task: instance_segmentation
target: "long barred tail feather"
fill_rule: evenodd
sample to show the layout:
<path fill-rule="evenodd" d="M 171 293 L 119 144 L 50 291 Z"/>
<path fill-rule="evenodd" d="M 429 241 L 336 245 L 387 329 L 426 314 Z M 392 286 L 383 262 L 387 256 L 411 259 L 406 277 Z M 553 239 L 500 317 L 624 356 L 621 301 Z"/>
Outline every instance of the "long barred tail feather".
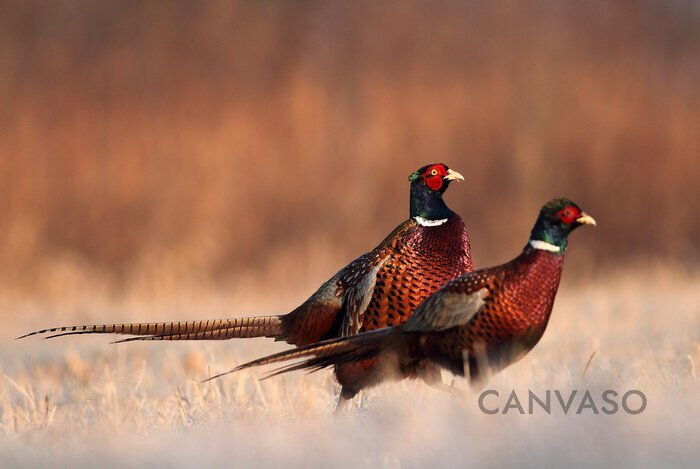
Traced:
<path fill-rule="evenodd" d="M 93 325 L 67 326 L 45 329 L 29 333 L 16 338 L 20 339 L 35 335 L 48 334 L 47 339 L 69 335 L 86 334 L 116 334 L 138 336 L 118 341 L 119 342 L 135 340 L 223 340 L 235 338 L 268 337 L 280 337 L 283 333 L 282 316 L 260 316 L 228 319 L 185 321 L 149 323 L 136 323 Z"/>
<path fill-rule="evenodd" d="M 238 325 L 217 329 L 183 333 L 154 335 L 133 337 L 118 340 L 113 343 L 118 343 L 134 341 L 155 340 L 226 340 L 236 338 L 244 338 L 267 337 L 278 338 L 282 333 L 282 329 L 281 324 L 276 317 L 264 317 L 265 321 L 254 322 L 253 325 Z"/>
<path fill-rule="evenodd" d="M 401 336 L 397 328 L 384 328 L 356 335 L 323 341 L 299 348 L 277 353 L 248 362 L 226 372 L 218 374 L 203 381 L 204 382 L 221 377 L 225 375 L 249 368 L 299 359 L 307 359 L 297 363 L 293 363 L 273 370 L 262 379 L 265 379 L 292 371 L 304 369 L 314 372 L 335 365 L 359 361 L 377 356 L 395 344 Z"/>

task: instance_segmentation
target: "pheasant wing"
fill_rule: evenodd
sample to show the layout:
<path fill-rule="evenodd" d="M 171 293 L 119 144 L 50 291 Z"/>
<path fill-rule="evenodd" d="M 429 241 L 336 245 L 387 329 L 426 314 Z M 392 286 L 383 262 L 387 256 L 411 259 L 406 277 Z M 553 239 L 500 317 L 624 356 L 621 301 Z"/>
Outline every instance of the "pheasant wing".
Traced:
<path fill-rule="evenodd" d="M 488 288 L 483 287 L 476 291 L 462 292 L 449 289 L 449 285 L 436 292 L 425 300 L 411 317 L 406 321 L 403 330 L 413 332 L 422 332 L 439 331 L 466 324 L 482 309 L 489 294 Z"/>

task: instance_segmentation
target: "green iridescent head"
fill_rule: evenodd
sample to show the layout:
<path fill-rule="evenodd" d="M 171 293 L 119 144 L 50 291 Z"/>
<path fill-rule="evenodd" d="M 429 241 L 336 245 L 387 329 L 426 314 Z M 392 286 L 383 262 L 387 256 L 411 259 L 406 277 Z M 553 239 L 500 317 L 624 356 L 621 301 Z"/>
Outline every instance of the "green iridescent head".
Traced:
<path fill-rule="evenodd" d="M 597 225 L 592 216 L 586 214 L 578 205 L 569 199 L 565 198 L 555 198 L 543 206 L 530 236 L 530 245 L 535 248 L 555 252 L 563 253 L 567 245 L 568 235 L 576 228 L 583 225 Z"/>
<path fill-rule="evenodd" d="M 464 181 L 464 177 L 459 173 L 449 168 L 443 163 L 425 165 L 408 176 L 411 184 L 410 195 L 410 217 L 419 220 L 426 220 L 430 221 L 447 219 L 454 214 L 446 205 L 442 198 L 443 193 L 446 191 L 452 181 Z"/>

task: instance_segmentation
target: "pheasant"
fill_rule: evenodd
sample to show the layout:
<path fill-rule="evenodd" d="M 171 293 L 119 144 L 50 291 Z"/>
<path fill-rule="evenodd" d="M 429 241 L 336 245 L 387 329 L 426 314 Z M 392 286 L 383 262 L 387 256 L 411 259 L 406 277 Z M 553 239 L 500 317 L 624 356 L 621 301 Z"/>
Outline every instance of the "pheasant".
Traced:
<path fill-rule="evenodd" d="M 347 383 L 342 372 L 338 376 L 341 383 L 355 391 L 386 381 L 415 377 L 428 365 L 438 366 L 460 376 L 467 374 L 472 382 L 482 381 L 490 372 L 499 371 L 520 359 L 536 345 L 546 329 L 558 287 L 569 233 L 583 224 L 596 225 L 595 220 L 569 199 L 557 198 L 543 206 L 524 250 L 513 260 L 504 264 L 467 273 L 449 282 L 421 303 L 413 315 L 402 325 L 361 333 L 353 336 L 328 340 L 255 360 L 215 377 L 252 367 L 296 359 L 305 359 L 273 371 L 270 376 L 301 369 L 314 371 L 333 366 L 374 362 L 372 372 Z"/>
<path fill-rule="evenodd" d="M 27 334 L 19 338 L 40 334 L 51 334 L 47 338 L 78 334 L 108 333 L 137 336 L 118 341 L 143 340 L 220 340 L 238 338 L 267 337 L 299 346 L 303 346 L 323 340 L 401 324 L 408 318 L 422 301 L 447 281 L 472 270 L 472 264 L 469 237 L 463 220 L 446 205 L 442 197 L 452 181 L 463 181 L 465 177 L 443 164 L 426 165 L 410 175 L 410 218 L 399 225 L 376 248 L 353 261 L 328 280 L 302 304 L 288 314 L 212 320 L 71 326 L 46 329 Z M 364 375 L 371 372 L 371 364 L 367 361 L 359 369 L 356 365 L 340 366 L 337 372 L 344 377 L 339 406 L 355 395 L 352 379 L 362 380 Z M 425 369 L 421 377 L 437 384 L 439 369 Z"/>

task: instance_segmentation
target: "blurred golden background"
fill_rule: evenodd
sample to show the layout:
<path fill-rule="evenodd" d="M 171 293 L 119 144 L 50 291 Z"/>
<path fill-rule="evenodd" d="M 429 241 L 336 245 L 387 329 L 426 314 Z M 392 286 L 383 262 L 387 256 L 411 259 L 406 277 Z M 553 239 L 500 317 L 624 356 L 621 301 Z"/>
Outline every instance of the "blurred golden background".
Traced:
<path fill-rule="evenodd" d="M 566 275 L 594 275 L 602 269 L 663 264 L 692 268 L 699 260 L 700 218 L 697 214 L 700 133 L 700 7 L 693 1 L 531 2 L 307 1 L 109 2 L 0 1 L 0 282 L 11 288 L 40 292 L 72 277 L 80 288 L 96 283 L 116 290 L 157 277 L 168 277 L 173 284 L 226 285 L 245 277 L 265 292 L 271 282 L 302 281 L 307 290 L 374 245 L 408 214 L 408 174 L 425 163 L 442 161 L 466 175 L 466 184 L 453 186 L 445 198 L 469 225 L 477 267 L 513 258 L 525 241 L 540 205 L 554 195 L 568 195 L 598 219 L 599 230 L 575 236 L 571 255 L 577 267 Z"/>

